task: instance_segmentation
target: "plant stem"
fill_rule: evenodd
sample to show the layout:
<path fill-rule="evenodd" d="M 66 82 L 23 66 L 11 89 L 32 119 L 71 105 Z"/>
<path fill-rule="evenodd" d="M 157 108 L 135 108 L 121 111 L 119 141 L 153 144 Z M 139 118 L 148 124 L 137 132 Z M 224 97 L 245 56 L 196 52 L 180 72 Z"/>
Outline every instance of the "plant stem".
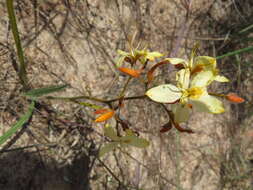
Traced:
<path fill-rule="evenodd" d="M 56 99 L 63 100 L 72 101 L 80 99 L 85 99 L 92 100 L 98 102 L 104 103 L 108 103 L 108 101 L 106 100 L 94 97 L 87 96 L 83 96 L 69 97 L 60 97 L 48 96 L 45 98 L 50 99 Z"/>
<path fill-rule="evenodd" d="M 130 77 L 129 77 L 123 88 L 123 89 L 120 94 L 119 97 L 119 98 L 123 96 L 124 96 L 126 90 L 129 83 L 132 78 Z"/>
<path fill-rule="evenodd" d="M 17 25 L 15 16 L 13 4 L 13 0 L 6 0 L 7 9 L 8 13 L 9 21 L 10 19 L 10 24 L 12 31 L 16 47 L 17 51 L 17 53 L 20 65 L 19 63 L 18 73 L 19 77 L 19 78 L 25 90 L 28 90 L 29 88 L 27 81 L 26 69 L 26 65 L 24 59 L 23 49 L 22 48 L 20 39 Z"/>
<path fill-rule="evenodd" d="M 220 56 L 217 56 L 216 59 L 221 59 L 225 57 L 232 56 L 242 53 L 249 52 L 249 51 L 253 51 L 253 46 L 249 46 L 251 47 L 244 48 L 234 51 L 230 52 Z"/>
<path fill-rule="evenodd" d="M 119 98 L 116 98 L 108 100 L 97 98 L 96 97 L 84 96 L 68 97 L 58 97 L 48 96 L 45 98 L 50 99 L 56 99 L 63 100 L 72 101 L 81 99 L 85 99 L 92 100 L 97 102 L 106 103 L 110 103 L 120 100 L 120 96 Z M 137 96 L 125 97 L 124 100 L 142 99 L 146 98 L 146 95 L 139 95 L 141 96 Z"/>
<path fill-rule="evenodd" d="M 208 94 L 213 96 L 222 97 L 226 96 L 227 95 L 221 94 L 220 94 L 209 92 Z"/>

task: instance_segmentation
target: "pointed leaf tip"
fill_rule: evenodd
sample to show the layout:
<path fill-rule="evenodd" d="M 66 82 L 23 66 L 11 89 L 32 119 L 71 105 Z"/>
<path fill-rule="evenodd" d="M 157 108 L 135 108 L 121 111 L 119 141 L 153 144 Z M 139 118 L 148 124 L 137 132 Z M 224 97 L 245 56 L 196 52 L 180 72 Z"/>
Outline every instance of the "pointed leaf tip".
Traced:
<path fill-rule="evenodd" d="M 60 91 L 66 88 L 69 85 L 65 85 L 66 84 L 62 85 L 56 85 L 45 87 L 29 90 L 29 91 L 24 93 L 24 97 L 25 96 L 32 98 L 36 98 L 39 97 L 52 93 Z"/>

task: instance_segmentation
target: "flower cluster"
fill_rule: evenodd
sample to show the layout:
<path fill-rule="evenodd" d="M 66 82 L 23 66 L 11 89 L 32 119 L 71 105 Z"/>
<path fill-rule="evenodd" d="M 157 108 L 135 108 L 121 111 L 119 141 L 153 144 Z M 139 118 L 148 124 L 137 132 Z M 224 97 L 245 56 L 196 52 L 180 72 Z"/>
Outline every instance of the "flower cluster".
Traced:
<path fill-rule="evenodd" d="M 148 97 L 154 101 L 162 104 L 171 104 L 171 111 L 164 105 L 163 106 L 168 114 L 170 120 L 163 126 L 160 132 L 165 132 L 169 130 L 174 126 L 178 131 L 182 132 L 193 133 L 193 130 L 179 126 L 180 124 L 188 121 L 192 111 L 197 111 L 215 114 L 219 114 L 225 111 L 222 101 L 218 98 L 224 98 L 235 103 L 241 103 L 245 100 L 233 93 L 230 93 L 226 95 L 209 92 L 208 87 L 213 81 L 222 82 L 229 82 L 229 80 L 224 76 L 219 75 L 219 71 L 217 68 L 217 63 L 215 58 L 207 56 L 196 56 L 193 52 L 190 59 L 186 60 L 179 58 L 167 58 L 155 64 L 146 72 L 146 65 L 149 61 L 153 62 L 157 58 L 163 57 L 163 54 L 156 52 L 151 52 L 146 49 L 141 50 L 130 48 L 129 52 L 118 50 L 119 57 L 117 65 L 119 71 L 129 76 L 128 80 L 118 98 L 110 101 L 118 100 L 119 102 L 118 106 L 114 107 L 109 103 L 110 108 L 97 109 L 94 114 L 102 114 L 94 120 L 97 122 L 105 122 L 111 118 L 115 118 L 117 125 L 117 130 L 107 124 L 104 126 L 104 134 L 109 143 L 105 144 L 100 150 L 99 155 L 102 156 L 106 153 L 113 150 L 118 147 L 132 146 L 140 148 L 144 148 L 148 146 L 149 142 L 139 136 L 138 132 L 131 130 L 127 122 L 121 119 L 120 118 L 120 110 L 123 105 L 123 101 L 139 98 L 144 98 Z M 145 82 L 146 87 L 151 83 L 154 77 L 154 72 L 160 65 L 169 64 L 173 65 L 178 69 L 176 75 L 176 84 L 164 84 L 148 89 L 145 93 L 145 95 L 133 97 L 125 97 L 125 93 L 128 83 L 131 78 L 138 78 L 146 75 L 147 79 L 141 80 Z M 129 66 L 122 67 L 124 63 L 129 64 Z M 121 125 L 122 130 L 118 129 Z M 109 101 L 104 101 L 108 103 Z"/>

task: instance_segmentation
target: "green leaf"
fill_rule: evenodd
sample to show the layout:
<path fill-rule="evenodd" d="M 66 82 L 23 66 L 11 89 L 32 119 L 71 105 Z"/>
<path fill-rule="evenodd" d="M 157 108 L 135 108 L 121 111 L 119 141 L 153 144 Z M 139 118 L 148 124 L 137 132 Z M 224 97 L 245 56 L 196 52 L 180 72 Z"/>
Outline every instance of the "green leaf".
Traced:
<path fill-rule="evenodd" d="M 30 118 L 33 112 L 35 104 L 34 101 L 33 101 L 29 107 L 29 110 L 21 117 L 17 123 L 12 126 L 9 130 L 0 137 L 0 146 L 7 140 L 15 133 L 17 132 L 17 130 L 21 128 Z"/>
<path fill-rule="evenodd" d="M 34 98 L 49 94 L 55 92 L 62 90 L 68 86 L 69 85 L 55 85 L 57 86 L 53 86 L 45 87 L 37 89 L 33 89 L 25 93 L 24 92 L 24 96 L 28 96 L 29 97 Z"/>
<path fill-rule="evenodd" d="M 125 144 L 139 148 L 147 148 L 145 147 L 149 146 L 149 141 L 145 140 L 147 139 L 136 137 L 138 136 L 125 136 L 120 139 L 120 140 L 122 144 Z"/>
<path fill-rule="evenodd" d="M 114 141 L 119 141 L 120 138 L 117 136 L 117 132 L 110 126 L 105 126 L 104 129 L 104 135 Z"/>
<path fill-rule="evenodd" d="M 14 39 L 17 51 L 17 54 L 19 62 L 19 69 L 18 73 L 21 84 L 26 88 L 24 89 L 28 89 L 29 87 L 27 83 L 28 79 L 27 78 L 26 69 L 26 65 L 25 61 L 22 47 L 21 42 L 19 35 L 19 33 L 16 21 L 15 12 L 13 5 L 13 0 L 6 0 L 7 9 L 8 13 L 8 15 L 10 22 L 10 27 L 11 27 Z"/>
<path fill-rule="evenodd" d="M 240 49 L 235 51 L 229 52 L 220 56 L 216 57 L 216 59 L 221 59 L 225 57 L 232 56 L 239 54 L 248 52 L 253 51 L 253 46 L 251 46 L 249 47 Z"/>
<path fill-rule="evenodd" d="M 177 101 L 182 95 L 182 93 L 180 89 L 175 86 L 171 84 L 163 84 L 165 85 L 160 85 L 156 87 L 149 89 L 146 93 L 147 96 L 154 101 L 162 103 L 173 103 Z"/>
<path fill-rule="evenodd" d="M 79 102 L 77 103 L 83 106 L 89 107 L 95 109 L 100 109 L 104 107 L 97 105 L 85 102 Z"/>
<path fill-rule="evenodd" d="M 188 105 L 184 104 L 186 105 L 178 104 L 174 104 L 173 103 L 172 108 L 175 118 L 174 117 L 175 122 L 179 124 L 180 123 L 187 122 L 189 120 L 190 116 L 190 107 L 189 109 Z"/>
<path fill-rule="evenodd" d="M 115 149 L 115 147 L 116 149 L 119 143 L 117 142 L 112 142 L 105 144 L 99 151 L 99 157 L 101 157 L 105 154 Z"/>

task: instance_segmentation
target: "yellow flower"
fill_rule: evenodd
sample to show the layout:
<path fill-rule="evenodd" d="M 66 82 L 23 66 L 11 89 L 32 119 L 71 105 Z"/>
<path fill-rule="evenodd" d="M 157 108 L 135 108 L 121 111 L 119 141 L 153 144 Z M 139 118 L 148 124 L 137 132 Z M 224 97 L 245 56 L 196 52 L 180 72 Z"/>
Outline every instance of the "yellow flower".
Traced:
<path fill-rule="evenodd" d="M 213 76 L 210 78 L 210 82 L 212 82 L 214 80 L 220 82 L 229 82 L 229 81 L 226 77 L 222 76 L 219 75 L 219 71 L 217 68 L 217 63 L 215 58 L 207 56 L 199 56 L 195 57 L 193 55 L 189 61 L 183 59 L 177 58 L 166 58 L 165 60 L 169 61 L 171 64 L 176 65 L 183 65 L 184 68 L 190 70 L 190 75 L 193 76 L 202 74 L 198 77 L 202 78 L 204 76 L 200 76 L 208 74 Z"/>
<path fill-rule="evenodd" d="M 149 52 L 148 50 L 144 49 L 143 50 L 131 49 L 129 53 L 124 51 L 120 50 L 117 51 L 120 56 L 117 62 L 117 66 L 120 67 L 124 61 L 128 62 L 132 64 L 136 62 L 138 59 L 143 65 L 147 60 L 151 61 L 154 61 L 156 57 L 157 58 L 164 56 L 164 55 L 160 53 L 155 51 L 156 52 Z"/>
<path fill-rule="evenodd" d="M 149 89 L 146 93 L 147 96 L 154 101 L 162 103 L 177 103 L 172 106 L 172 110 L 175 116 L 175 121 L 178 123 L 184 122 L 188 120 L 190 114 L 191 106 L 198 111 L 212 113 L 216 114 L 224 112 L 224 110 L 222 102 L 213 96 L 209 95 L 207 91 L 207 87 L 214 78 L 212 72 L 209 72 L 209 70 L 196 74 L 190 82 L 190 78 L 191 72 L 189 68 L 181 69 L 177 74 L 176 78 L 177 82 L 177 86 L 170 84 L 166 84 L 162 85 Z"/>

